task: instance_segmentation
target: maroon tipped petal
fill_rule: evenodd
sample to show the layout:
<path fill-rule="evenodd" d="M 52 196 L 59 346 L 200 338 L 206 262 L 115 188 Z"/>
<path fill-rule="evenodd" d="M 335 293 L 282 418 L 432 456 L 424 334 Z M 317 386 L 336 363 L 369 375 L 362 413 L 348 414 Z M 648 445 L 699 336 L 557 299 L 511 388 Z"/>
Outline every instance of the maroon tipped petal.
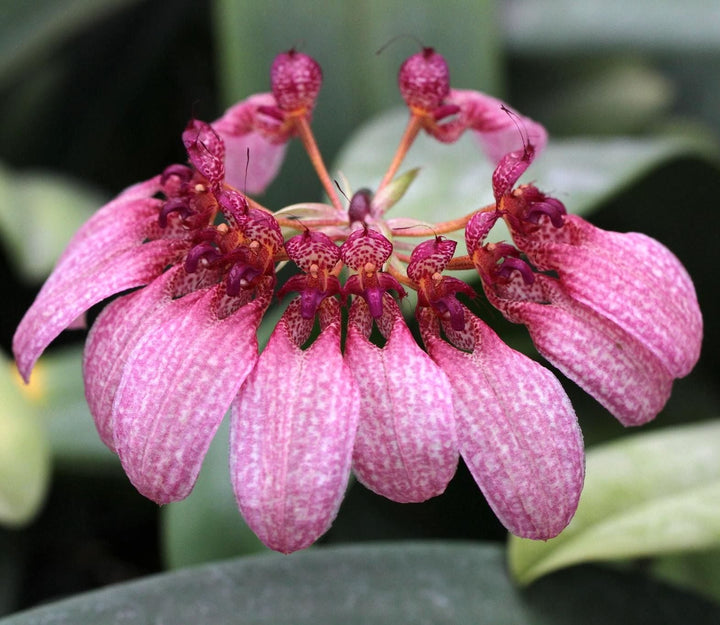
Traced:
<path fill-rule="evenodd" d="M 305 109 L 309 111 L 313 109 L 322 83 L 322 71 L 318 63 L 311 57 L 293 49 L 277 56 L 274 61 L 271 68 L 271 88 L 278 105 L 282 110 L 291 112 Z"/>
<path fill-rule="evenodd" d="M 399 71 L 398 78 L 400 92 L 409 107 L 430 113 L 440 106 L 450 90 L 449 70 L 444 57 L 431 48 L 425 48 L 420 52 L 413 55 L 404 61 Z"/>

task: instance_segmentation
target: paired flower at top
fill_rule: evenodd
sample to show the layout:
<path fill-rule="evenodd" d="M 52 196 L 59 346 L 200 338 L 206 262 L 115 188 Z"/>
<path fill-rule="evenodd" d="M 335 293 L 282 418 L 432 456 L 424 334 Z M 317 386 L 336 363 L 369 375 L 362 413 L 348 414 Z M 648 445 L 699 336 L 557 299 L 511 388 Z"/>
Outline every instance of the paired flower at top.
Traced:
<path fill-rule="evenodd" d="M 452 89 L 443 57 L 428 47 L 405 61 L 399 72 L 399 88 L 411 115 L 396 155 L 375 192 L 361 188 L 346 203 L 337 195 L 309 126 L 323 76 L 315 60 L 294 50 L 276 57 L 271 73 L 272 92 L 250 96 L 211 125 L 193 119 L 182 136 L 190 164 L 169 166 L 162 174 L 130 188 L 100 210 L 77 233 L 15 333 L 14 349 L 20 373 L 27 379 L 37 358 L 56 336 L 98 302 L 123 293 L 104 308 L 89 332 L 83 363 L 87 399 L 102 440 L 117 453 L 133 485 L 159 504 L 183 499 L 192 490 L 207 449 L 226 411 L 231 410 L 230 471 L 238 505 L 249 526 L 271 548 L 287 553 L 308 546 L 326 531 L 337 513 L 351 470 L 366 487 L 397 502 L 419 502 L 444 492 L 461 456 L 501 521 L 516 535 L 547 540 L 568 524 L 577 505 L 584 474 L 582 438 L 573 409 L 558 380 L 545 367 L 510 348 L 463 304 L 476 290 L 447 272 L 476 267 L 487 299 L 509 320 L 526 325 L 540 354 L 595 397 L 626 426 L 652 420 L 668 398 L 673 380 L 688 373 L 698 358 L 703 324 L 692 284 L 678 260 L 658 242 L 642 235 L 605 232 L 566 212 L 562 202 L 518 180 L 548 139 L 543 127 L 483 93 Z M 422 129 L 441 141 L 452 142 L 471 129 L 497 165 L 491 181 L 496 201 L 490 206 L 439 225 L 391 219 L 384 214 L 400 199 L 415 173 L 395 176 L 409 147 Z M 261 192 L 277 173 L 288 139 L 300 138 L 330 199 L 330 204 L 301 204 L 272 212 L 245 194 Z M 258 353 L 257 330 L 275 295 L 291 299 L 262 353 Z M 424 349 L 415 341 L 398 304 L 409 288 L 417 292 L 416 318 Z M 513 243 L 490 243 L 486 236 L 500 218 L 509 225 Z M 457 254 L 455 242 L 441 235 L 464 228 L 468 254 Z M 278 287 L 278 267 L 291 260 L 299 271 Z"/>

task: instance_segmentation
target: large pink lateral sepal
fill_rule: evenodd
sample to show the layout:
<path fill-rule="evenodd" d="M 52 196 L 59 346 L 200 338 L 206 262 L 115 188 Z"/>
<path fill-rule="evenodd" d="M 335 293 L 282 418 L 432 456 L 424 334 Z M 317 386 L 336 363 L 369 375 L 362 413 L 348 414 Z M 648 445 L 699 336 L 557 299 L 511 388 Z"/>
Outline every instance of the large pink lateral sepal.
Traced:
<path fill-rule="evenodd" d="M 85 395 L 101 439 L 113 452 L 115 448 L 112 413 L 116 392 L 124 371 L 125 364 L 136 343 L 143 335 L 146 329 L 146 320 L 153 319 L 154 314 L 172 303 L 179 274 L 184 273 L 182 267 L 177 266 L 168 270 L 146 287 L 113 301 L 104 308 L 89 331 L 85 346 L 83 362 L 83 376 L 85 383 Z"/>
<path fill-rule="evenodd" d="M 427 351 L 449 378 L 453 393 L 460 453 L 497 516 L 512 533 L 525 538 L 547 539 L 555 536 L 568 524 L 576 509 L 584 478 L 583 446 L 581 433 L 572 407 L 558 380 L 542 366 L 508 347 L 483 322 L 466 310 L 464 330 L 458 332 L 448 321 L 442 323 L 430 308 L 421 308 L 418 313 L 421 332 Z M 443 331 L 453 345 L 439 336 L 441 323 Z"/>
<path fill-rule="evenodd" d="M 337 513 L 348 482 L 359 410 L 358 390 L 353 374 L 343 360 L 340 348 L 341 319 L 339 303 L 333 298 L 325 298 L 318 307 L 321 333 L 307 350 L 301 349 L 309 336 L 313 323 L 302 316 L 300 297 L 291 302 L 271 336 L 254 369 L 242 387 L 232 408 L 230 451 L 231 479 L 240 510 L 249 526 L 266 545 L 277 551 L 289 553 L 309 546 L 328 529 Z"/>
<path fill-rule="evenodd" d="M 37 358 L 54 339 L 92 306 L 119 292 L 147 284 L 162 272 L 186 247 L 181 241 L 166 239 L 145 241 L 156 233 L 158 212 L 162 202 L 152 196 L 161 189 L 160 176 L 129 188 L 93 215 L 74 236 L 32 305 L 18 326 L 13 341 L 13 349 L 20 374 L 27 380 Z"/>
<path fill-rule="evenodd" d="M 360 417 L 353 459 L 354 472 L 363 484 L 377 493 L 398 502 L 419 502 L 442 493 L 455 473 L 458 457 L 454 415 L 450 385 L 444 373 L 417 344 L 408 328 L 396 303 L 389 295 L 385 293 L 382 308 L 383 314 L 374 320 L 387 342 L 381 348 L 369 342 L 373 317 L 366 301 L 360 297 L 354 300 L 349 313 L 345 360 L 355 376 L 360 392 Z"/>
<path fill-rule="evenodd" d="M 671 391 L 672 377 L 661 361 L 647 346 L 612 320 L 570 296 L 557 278 L 533 271 L 514 246 L 505 243 L 480 245 L 475 238 L 467 237 L 468 251 L 482 279 L 484 290 L 490 302 L 510 321 L 526 325 L 534 344 L 541 354 L 594 397 L 625 425 L 639 425 L 655 417 L 665 404 Z M 472 230 L 474 217 L 468 226 Z M 555 228 L 546 216 L 550 228 Z"/>
<path fill-rule="evenodd" d="M 663 364 L 673 378 L 683 377 L 691 371 L 699 357 L 703 332 L 703 321 L 693 284 L 687 272 L 678 259 L 664 246 L 654 239 L 640 233 L 620 233 L 601 230 L 576 215 L 563 215 L 559 226 L 546 217 L 533 224 L 522 218 L 524 196 L 537 194 L 532 187 L 522 187 L 515 192 L 515 201 L 506 203 L 512 212 L 508 220 L 516 245 L 538 269 L 555 271 L 565 294 L 613 322 L 649 349 Z"/>
<path fill-rule="evenodd" d="M 126 473 L 139 492 L 158 503 L 166 503 L 183 499 L 192 489 L 211 441 L 240 386 L 253 367 L 257 357 L 256 331 L 271 298 L 271 278 L 265 278 L 264 286 L 258 288 L 256 299 L 226 296 L 224 283 L 190 293 L 154 309 L 149 317 L 143 321 L 142 335 L 136 338 L 131 352 L 127 354 L 113 404 L 111 419 L 115 447 Z"/>

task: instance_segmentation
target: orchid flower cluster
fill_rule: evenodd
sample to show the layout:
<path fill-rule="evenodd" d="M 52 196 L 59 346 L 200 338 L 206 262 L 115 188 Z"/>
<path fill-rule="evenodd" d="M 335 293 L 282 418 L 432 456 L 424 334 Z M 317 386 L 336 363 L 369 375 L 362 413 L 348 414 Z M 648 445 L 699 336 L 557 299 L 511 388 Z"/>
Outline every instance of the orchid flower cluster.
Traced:
<path fill-rule="evenodd" d="M 518 179 L 547 143 L 545 128 L 486 94 L 450 88 L 448 66 L 440 54 L 428 47 L 407 59 L 399 70 L 399 90 L 409 109 L 409 121 L 395 155 L 378 187 L 341 197 L 327 171 L 309 125 L 323 78 L 318 63 L 295 49 L 276 57 L 271 69 L 272 92 L 250 96 L 210 124 L 193 119 L 182 135 L 190 163 L 169 166 L 159 175 L 131 187 L 101 209 L 78 231 L 16 331 L 13 351 L 25 380 L 42 352 L 63 329 L 80 326 L 89 307 L 118 294 L 100 313 L 88 334 L 83 365 L 87 400 L 102 441 L 117 454 L 131 482 L 142 494 L 161 504 L 184 499 L 193 487 L 210 443 L 226 412 L 231 410 L 230 472 L 239 509 L 253 531 L 268 547 L 287 553 L 309 546 L 329 528 L 339 509 L 351 472 L 368 488 L 396 502 L 420 502 L 444 492 L 461 456 L 498 517 L 515 535 L 543 540 L 559 534 L 574 514 L 584 479 L 583 441 L 575 413 L 558 379 L 539 363 L 507 346 L 465 303 L 477 292 L 450 272 L 475 268 L 488 301 L 510 321 L 526 325 L 540 354 L 599 401 L 625 425 L 639 425 L 653 418 L 668 400 L 673 380 L 689 373 L 699 356 L 703 322 L 692 282 L 676 257 L 658 242 L 640 234 L 606 232 L 567 212 L 561 201 Z M 497 165 L 491 180 L 495 203 L 447 222 L 433 224 L 385 215 L 409 185 L 409 175 L 396 175 L 410 146 L 421 131 L 450 144 L 470 130 Z M 299 204 L 273 212 L 250 196 L 262 192 L 278 172 L 288 140 L 300 138 L 330 201 L 326 204 Z M 260 354 L 256 332 L 273 298 L 295 293 Z M 417 293 L 415 316 L 424 350 L 407 325 L 400 306 L 409 288 Z M 487 235 L 498 220 L 507 222 L 513 242 L 489 243 Z M 467 249 L 464 255 L 445 234 L 464 229 Z M 279 285 L 278 270 L 291 260 L 298 271 Z"/>

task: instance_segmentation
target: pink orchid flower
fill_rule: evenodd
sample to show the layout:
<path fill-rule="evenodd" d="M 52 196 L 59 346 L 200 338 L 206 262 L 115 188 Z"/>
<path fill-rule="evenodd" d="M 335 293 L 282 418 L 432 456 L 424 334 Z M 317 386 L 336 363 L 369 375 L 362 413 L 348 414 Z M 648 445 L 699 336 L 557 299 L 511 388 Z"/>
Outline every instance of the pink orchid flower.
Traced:
<path fill-rule="evenodd" d="M 642 234 L 607 232 L 595 227 L 576 215 L 568 215 L 563 204 L 529 184 L 513 188 L 520 175 L 535 157 L 531 142 L 523 149 L 507 155 L 499 164 L 492 179 L 496 202 L 491 210 L 475 214 L 466 228 L 467 249 L 481 276 L 487 297 L 510 321 L 526 324 L 539 353 L 593 396 L 625 425 L 638 425 L 653 419 L 669 399 L 673 380 L 689 374 L 699 358 L 704 325 L 692 281 L 678 259 L 661 243 Z M 515 245 L 483 243 L 494 222 L 502 217 L 509 226 Z"/>
<path fill-rule="evenodd" d="M 558 380 L 542 366 L 510 348 L 460 301 L 476 290 L 446 272 L 478 267 L 488 299 L 509 318 L 527 324 L 541 352 L 628 423 L 643 422 L 664 404 L 672 379 L 688 372 L 697 357 L 701 320 L 685 271 L 666 249 L 643 236 L 605 234 L 566 214 L 562 205 L 531 187 L 514 188 L 518 178 L 547 139 L 543 127 L 484 94 L 451 89 L 445 59 L 428 48 L 405 61 L 398 74 L 401 93 L 411 110 L 408 125 L 396 154 L 377 190 L 360 189 L 344 203 L 327 172 L 309 124 L 323 76 L 313 58 L 293 50 L 277 57 L 271 71 L 271 92 L 248 97 L 211 125 L 194 119 L 182 135 L 190 165 L 171 165 L 162 174 L 130 188 L 100 210 L 78 231 L 16 331 L 13 345 L 20 373 L 28 380 L 36 359 L 61 331 L 74 325 L 91 306 L 119 294 L 99 315 L 88 335 L 83 366 L 87 400 L 102 441 L 117 454 L 131 482 L 147 497 L 161 504 L 185 498 L 193 487 L 209 445 L 226 411 L 231 411 L 230 472 L 238 506 L 249 525 L 268 547 L 287 553 L 309 546 L 327 530 L 338 512 L 352 470 L 366 487 L 397 502 L 420 502 L 444 492 L 461 456 L 503 524 L 520 536 L 546 540 L 562 531 L 575 511 L 583 482 L 583 443 L 574 412 Z M 395 175 L 420 129 L 447 143 L 472 130 L 498 165 L 492 182 L 497 204 L 476 213 L 433 225 L 386 218 L 385 213 L 401 198 L 412 177 Z M 302 141 L 331 204 L 300 204 L 272 212 L 244 193 L 260 193 L 277 174 L 288 139 Z M 257 329 L 276 292 L 277 271 L 290 260 L 298 270 L 277 289 L 279 298 L 295 292 L 262 353 L 258 354 Z M 416 317 L 425 350 L 415 339 L 394 296 L 403 299 L 407 288 L 417 293 Z M 518 247 L 487 244 L 484 237 L 500 215 L 509 222 Z M 469 256 L 456 256 L 455 243 L 440 235 L 466 228 Z"/>

